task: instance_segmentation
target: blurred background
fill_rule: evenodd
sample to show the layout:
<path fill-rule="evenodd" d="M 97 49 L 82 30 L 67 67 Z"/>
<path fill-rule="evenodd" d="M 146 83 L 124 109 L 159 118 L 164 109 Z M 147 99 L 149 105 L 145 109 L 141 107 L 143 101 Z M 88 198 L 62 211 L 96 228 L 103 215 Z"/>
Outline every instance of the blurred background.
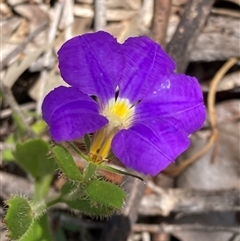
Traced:
<path fill-rule="evenodd" d="M 131 198 L 127 198 L 123 213 L 129 220 L 130 226 L 126 227 L 126 223 L 120 214 L 112 218 L 101 220 L 91 218 L 76 211 L 71 211 L 64 207 L 53 208 L 50 212 L 50 219 L 53 236 L 58 241 L 96 240 L 135 241 L 240 241 L 240 178 L 240 93 L 240 70 L 239 66 L 240 48 L 240 0 L 74 0 L 2 0 L 0 4 L 1 26 L 1 97 L 0 150 L 1 154 L 0 167 L 0 214 L 4 217 L 5 207 L 3 202 L 13 194 L 20 193 L 26 196 L 31 196 L 31 179 L 14 161 L 13 151 L 20 138 L 21 127 L 17 120 L 16 115 L 22 119 L 26 129 L 33 128 L 44 140 L 51 141 L 46 126 L 41 119 L 41 104 L 46 94 L 56 86 L 65 85 L 59 74 L 56 52 L 65 41 L 75 36 L 100 30 L 104 30 L 112 34 L 121 42 L 131 36 L 147 35 L 162 46 L 173 58 L 177 63 L 177 71 L 198 77 L 209 113 L 203 128 L 191 136 L 192 146 L 178 158 L 174 164 L 154 178 L 148 177 L 145 184 L 131 178 L 102 173 L 115 182 L 124 184 Z M 63 184 L 64 180 L 56 174 L 51 189 L 57 192 Z M 0 240 L 7 241 L 5 225 L 1 223 Z"/>

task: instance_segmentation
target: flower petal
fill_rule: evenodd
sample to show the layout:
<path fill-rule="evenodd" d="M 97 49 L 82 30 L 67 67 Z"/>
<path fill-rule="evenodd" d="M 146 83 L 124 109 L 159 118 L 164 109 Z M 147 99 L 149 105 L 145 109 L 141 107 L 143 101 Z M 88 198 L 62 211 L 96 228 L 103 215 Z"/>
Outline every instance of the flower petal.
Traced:
<path fill-rule="evenodd" d="M 99 107 L 97 103 L 92 99 L 88 95 L 84 94 L 76 89 L 71 87 L 66 87 L 60 86 L 49 93 L 45 98 L 42 107 L 43 119 L 46 121 L 50 128 L 50 132 L 53 139 L 58 142 L 64 141 L 68 141 L 76 139 L 82 137 L 84 134 L 94 132 L 98 130 L 108 123 L 108 120 L 104 117 L 100 115 L 98 111 Z"/>
<path fill-rule="evenodd" d="M 168 77 L 164 78 L 159 86 L 149 97 L 145 99 L 136 106 L 136 113 L 134 122 L 138 122 L 148 124 L 150 120 L 154 119 L 156 122 L 164 120 L 176 128 L 180 130 L 183 134 L 187 136 L 202 127 L 204 122 L 206 118 L 206 110 L 203 101 L 203 97 L 202 93 L 201 88 L 196 78 L 184 75 L 185 74 L 173 74 Z"/>
<path fill-rule="evenodd" d="M 58 52 L 59 64 L 59 68 L 62 76 L 65 81 L 72 86 L 77 88 L 84 93 L 90 95 L 96 95 L 104 104 L 110 98 L 114 97 L 115 91 L 119 76 L 124 66 L 124 58 L 123 58 L 120 45 L 113 36 L 105 32 L 101 31 L 96 33 L 91 33 L 76 37 L 69 40 L 62 46 Z"/>
<path fill-rule="evenodd" d="M 112 148 L 113 152 L 120 160 L 127 167 L 129 167 L 139 172 L 146 174 L 157 175 L 161 171 L 167 167 L 170 163 L 188 147 L 190 142 L 188 138 L 184 137 L 177 129 L 169 125 L 163 121 L 164 122 L 158 123 L 157 132 L 153 131 L 150 127 L 141 124 L 137 124 L 127 130 L 122 130 L 118 133 L 117 133 L 112 142 Z"/>
<path fill-rule="evenodd" d="M 142 36 L 143 37 L 132 37 L 128 39 L 123 43 L 122 48 L 124 53 L 125 59 L 125 67 L 123 71 L 121 80 L 119 83 L 119 96 L 124 98 L 128 98 L 131 103 L 141 100 L 149 94 L 161 80 L 162 76 L 168 75 L 175 70 L 175 64 L 171 58 L 165 53 L 157 43 L 153 42 L 150 38 Z"/>

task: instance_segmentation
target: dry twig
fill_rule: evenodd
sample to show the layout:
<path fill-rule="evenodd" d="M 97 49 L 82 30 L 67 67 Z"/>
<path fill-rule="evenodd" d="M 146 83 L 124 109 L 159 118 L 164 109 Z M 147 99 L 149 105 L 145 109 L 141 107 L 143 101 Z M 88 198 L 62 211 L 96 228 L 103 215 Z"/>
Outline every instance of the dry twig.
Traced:
<path fill-rule="evenodd" d="M 95 0 L 95 13 L 94 20 L 95 18 L 94 27 L 95 31 L 103 30 L 105 28 L 106 24 L 106 7 L 105 0 Z"/>
<path fill-rule="evenodd" d="M 49 49 L 45 52 L 44 57 L 44 68 L 41 73 L 40 79 L 39 96 L 37 104 L 37 110 L 36 110 L 38 114 L 41 114 L 41 108 L 43 100 L 45 96 L 45 90 L 48 78 L 49 73 L 48 68 L 50 63 L 50 59 L 52 54 L 52 49 Z M 57 29 L 61 14 L 63 5 L 60 1 L 59 3 L 56 3 L 55 8 L 55 18 L 54 18 L 50 28 L 49 30 L 48 39 L 48 44 L 51 45 L 55 39 L 55 34 L 56 36 Z"/>
<path fill-rule="evenodd" d="M 167 52 L 172 56 L 176 63 L 178 72 L 185 72 L 189 61 L 189 56 L 195 45 L 196 40 L 202 29 L 211 11 L 212 6 L 215 0 L 189 0 L 186 5 L 184 13 L 179 24 L 175 33 L 172 38 L 172 40 L 168 43 L 167 48 Z"/>
<path fill-rule="evenodd" d="M 200 213 L 214 211 L 240 211 L 240 202 L 239 189 L 221 190 L 212 191 L 200 190 L 191 190 L 175 188 L 163 189 L 148 181 L 147 186 L 157 194 L 151 194 L 145 195 L 142 199 L 141 204 L 139 208 L 139 214 L 144 215 L 155 215 L 168 216 L 171 212 L 194 213 Z"/>
<path fill-rule="evenodd" d="M 233 233 L 240 234 L 240 230 L 238 226 L 233 227 L 217 226 L 211 226 L 196 224 L 159 224 L 135 224 L 133 227 L 133 231 L 138 232 L 143 232 L 156 233 L 158 232 L 171 233 L 183 231 L 194 231 L 213 232 L 228 232 Z"/>
<path fill-rule="evenodd" d="M 0 70 L 4 69 L 12 59 L 23 51 L 27 44 L 33 40 L 39 34 L 48 27 L 48 22 L 45 22 L 42 24 L 27 37 L 25 39 L 23 42 L 24 43 L 19 44 L 12 52 L 3 59 L 0 65 Z"/>
<path fill-rule="evenodd" d="M 222 15 L 233 17 L 238 18 L 240 18 L 240 14 L 239 11 L 233 10 L 223 9 L 213 8 L 211 11 L 212 13 Z"/>
<path fill-rule="evenodd" d="M 22 110 L 22 111 L 34 109 L 36 106 L 37 105 L 33 102 L 28 102 L 30 103 L 23 104 L 18 107 Z M 2 110 L 0 112 L 0 118 L 2 119 L 7 117 L 11 115 L 12 113 L 12 109 L 10 108 Z"/>
<path fill-rule="evenodd" d="M 170 12 L 171 4 L 171 0 L 155 0 L 154 15 L 153 20 L 153 24 L 152 31 L 153 37 L 152 35 L 153 40 L 160 44 L 163 48 L 165 46 L 166 34 L 168 23 Z"/>
<path fill-rule="evenodd" d="M 12 110 L 17 116 L 18 117 L 20 122 L 21 122 L 21 126 L 26 130 L 28 136 L 31 137 L 35 137 L 35 135 L 33 131 L 31 129 L 29 125 L 26 120 L 26 118 L 24 114 L 15 99 L 15 98 L 12 93 L 11 89 L 7 86 L 1 81 L 0 82 L 0 91 L 2 92 L 5 99 L 8 104 Z"/>
<path fill-rule="evenodd" d="M 189 214 L 192 213 L 199 213 L 215 211 L 240 211 L 240 202 L 239 189 L 221 190 L 213 191 L 195 190 L 173 189 L 162 189 L 159 193 L 144 195 L 142 199 L 138 198 L 139 206 L 133 207 L 134 213 L 136 209 L 137 214 L 148 216 L 156 215 L 167 216 L 171 212 L 180 212 Z M 32 186 L 27 179 L 0 171 L 1 183 L 2 189 L 0 195 L 2 199 L 8 199 L 12 194 L 19 193 L 28 197 L 32 195 L 33 191 Z M 128 227 L 130 233 L 130 220 L 125 217 L 126 222 L 128 219 L 128 226 L 122 226 L 121 220 L 125 220 L 118 218 L 119 222 L 118 221 L 119 226 L 115 226 L 116 222 L 113 225 L 105 224 L 105 228 L 108 228 L 108 235 L 114 237 L 118 232 L 118 231 L 122 233 L 118 235 L 122 235 L 126 236 L 126 227 Z M 134 218 L 138 216 L 136 214 L 132 215 L 130 210 L 130 216 L 132 224 L 133 225 Z M 51 188 L 49 198 L 56 194 Z M 110 225 L 115 230 L 109 229 Z M 131 206 L 137 202 L 132 202 Z M 114 219 L 116 221 L 115 216 L 110 219 Z M 136 189 L 140 187 L 137 185 Z M 125 212 L 129 209 L 127 207 Z M 105 240 L 111 240 L 110 238 Z M 141 182 L 138 181 L 136 184 Z"/>

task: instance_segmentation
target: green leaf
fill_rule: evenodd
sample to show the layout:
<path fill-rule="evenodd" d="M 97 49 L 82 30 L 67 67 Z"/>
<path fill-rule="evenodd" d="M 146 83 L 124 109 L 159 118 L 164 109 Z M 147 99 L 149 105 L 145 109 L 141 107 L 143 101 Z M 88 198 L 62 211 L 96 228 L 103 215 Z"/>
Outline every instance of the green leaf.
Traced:
<path fill-rule="evenodd" d="M 71 181 L 66 181 L 68 182 L 64 183 L 60 191 L 61 193 L 61 197 L 63 197 L 67 195 L 72 192 L 72 191 L 77 189 L 78 185 L 77 183 L 70 180 Z"/>
<path fill-rule="evenodd" d="M 44 215 L 34 221 L 29 229 L 18 241 L 53 241 L 52 235 L 49 227 L 49 223 L 48 219 L 47 214 L 44 214 Z"/>
<path fill-rule="evenodd" d="M 48 193 L 50 185 L 52 181 L 53 175 L 45 175 L 41 178 L 37 178 L 35 181 L 34 190 L 35 190 L 33 198 L 35 202 L 39 202 L 40 201 L 46 197 Z"/>
<path fill-rule="evenodd" d="M 87 194 L 88 194 L 91 201 L 106 205 L 112 207 L 112 208 L 121 209 L 122 206 L 125 198 L 125 192 L 118 186 L 112 183 L 104 181 L 98 180 L 94 180 L 90 182 L 89 183 L 86 189 Z"/>
<path fill-rule="evenodd" d="M 84 181 L 89 181 L 93 175 L 94 175 L 97 169 L 97 165 L 92 162 L 89 162 L 85 168 L 83 174 Z"/>
<path fill-rule="evenodd" d="M 96 203 L 92 202 L 89 200 L 66 200 L 65 202 L 70 208 L 79 210 L 80 211 L 88 215 L 93 216 L 102 216 L 100 217 L 108 216 L 113 213 L 114 209 L 105 205 L 103 205 Z"/>
<path fill-rule="evenodd" d="M 9 150 L 3 150 L 2 155 L 3 161 L 10 162 L 14 160 L 15 159 L 13 153 L 13 151 Z"/>
<path fill-rule="evenodd" d="M 16 158 L 17 163 L 26 171 L 30 173 L 33 177 L 37 179 L 49 174 L 52 174 L 56 168 L 56 166 L 55 162 L 53 158 L 49 156 L 49 148 L 48 144 L 44 141 L 40 139 L 34 139 L 36 140 L 31 140 L 24 143 L 21 143 L 17 144 L 15 153 L 14 154 Z"/>
<path fill-rule="evenodd" d="M 57 145 L 52 148 L 52 150 L 53 154 L 58 165 L 63 172 L 69 179 L 77 181 L 82 181 L 83 179 L 83 177 L 75 162 L 71 155 L 66 148 L 60 145 Z"/>
<path fill-rule="evenodd" d="M 25 126 L 20 117 L 14 112 L 12 113 L 12 117 L 17 127 L 15 133 L 14 131 L 15 138 L 20 138 L 24 136 L 25 136 L 27 131 Z"/>
<path fill-rule="evenodd" d="M 8 233 L 9 238 L 13 239 L 14 240 L 19 239 L 29 228 L 33 220 L 33 215 L 31 207 L 29 203 L 25 198 L 19 196 L 15 196 L 5 202 L 9 207 L 5 218 L 5 222 L 9 231 L 9 235 Z"/>

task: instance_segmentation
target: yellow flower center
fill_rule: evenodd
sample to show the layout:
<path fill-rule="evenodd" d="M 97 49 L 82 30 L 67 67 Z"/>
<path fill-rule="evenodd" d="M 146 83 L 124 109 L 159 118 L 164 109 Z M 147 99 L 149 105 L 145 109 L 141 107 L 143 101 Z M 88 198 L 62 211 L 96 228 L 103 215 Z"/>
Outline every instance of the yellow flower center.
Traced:
<path fill-rule="evenodd" d="M 111 143 L 114 136 L 119 130 L 128 128 L 131 126 L 135 109 L 135 107 L 130 103 L 128 99 L 118 98 L 117 100 L 113 99 L 109 100 L 108 104 L 100 111 L 100 114 L 104 116 L 108 119 L 109 123 L 95 134 L 93 142 L 90 149 L 90 158 L 93 162 L 98 163 L 102 162 L 106 159 L 109 154 L 111 147 Z"/>

